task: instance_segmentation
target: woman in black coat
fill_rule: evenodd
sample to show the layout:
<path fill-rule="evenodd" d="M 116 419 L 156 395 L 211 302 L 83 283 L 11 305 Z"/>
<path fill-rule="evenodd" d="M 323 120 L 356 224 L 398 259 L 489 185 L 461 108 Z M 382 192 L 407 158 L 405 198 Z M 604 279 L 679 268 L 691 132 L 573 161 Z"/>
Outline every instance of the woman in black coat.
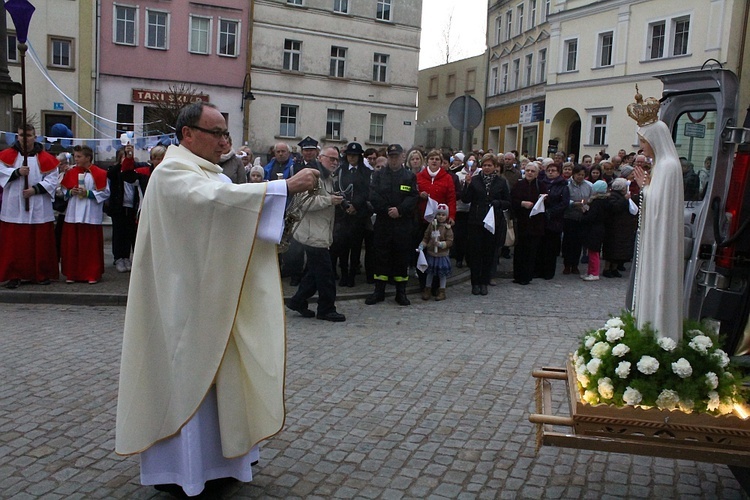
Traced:
<path fill-rule="evenodd" d="M 540 243 L 545 231 L 545 219 L 543 213 L 531 215 L 531 210 L 541 195 L 547 193 L 547 188 L 545 184 L 537 179 L 540 167 L 538 162 L 530 162 L 525 166 L 524 177 L 515 184 L 511 192 L 511 207 L 514 213 L 516 221 L 516 241 L 513 265 L 514 283 L 525 285 L 529 284 L 534 276 L 536 257 Z"/>
<path fill-rule="evenodd" d="M 546 280 L 554 278 L 557 261 L 561 251 L 561 239 L 564 222 L 564 213 L 570 203 L 570 192 L 567 179 L 563 178 L 557 164 L 552 164 L 547 167 L 544 183 L 547 187 L 548 195 L 545 199 L 545 230 L 538 251 L 536 266 L 536 275 Z"/>
<path fill-rule="evenodd" d="M 630 195 L 627 181 L 621 177 L 613 182 L 611 191 L 608 200 L 608 208 L 609 214 L 605 226 L 605 236 L 603 244 L 603 257 L 606 261 L 602 275 L 606 277 L 621 277 L 618 267 L 633 259 L 635 238 L 637 227 L 637 215 L 632 215 L 629 210 L 629 201 Z"/>
<path fill-rule="evenodd" d="M 505 240 L 506 226 L 503 210 L 510 208 L 510 195 L 507 182 L 503 177 L 497 174 L 497 158 L 492 154 L 486 154 L 480 161 L 481 172 L 473 176 L 470 182 L 465 183 L 461 196 L 461 201 L 471 204 L 467 222 L 468 230 L 468 242 L 467 255 L 471 273 L 472 295 L 487 295 L 495 253 L 498 242 Z M 494 235 L 484 227 L 484 220 L 489 211 L 492 206 L 495 220 L 495 230 Z"/>

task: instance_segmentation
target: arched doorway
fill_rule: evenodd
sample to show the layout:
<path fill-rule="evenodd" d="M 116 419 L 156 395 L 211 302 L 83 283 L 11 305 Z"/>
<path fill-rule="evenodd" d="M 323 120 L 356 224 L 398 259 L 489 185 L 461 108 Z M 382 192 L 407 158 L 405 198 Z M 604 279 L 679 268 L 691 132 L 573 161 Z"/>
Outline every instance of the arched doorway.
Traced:
<path fill-rule="evenodd" d="M 566 151 L 567 155 L 574 154 L 576 159 L 579 160 L 580 158 L 581 130 L 581 120 L 577 120 L 570 124 L 568 132 L 568 139 Z"/>
<path fill-rule="evenodd" d="M 558 141 L 558 150 L 562 149 L 567 153 L 575 153 L 577 158 L 580 150 L 581 132 L 581 119 L 577 112 L 571 108 L 564 108 L 557 112 L 551 122 L 550 134 L 549 141 Z"/>

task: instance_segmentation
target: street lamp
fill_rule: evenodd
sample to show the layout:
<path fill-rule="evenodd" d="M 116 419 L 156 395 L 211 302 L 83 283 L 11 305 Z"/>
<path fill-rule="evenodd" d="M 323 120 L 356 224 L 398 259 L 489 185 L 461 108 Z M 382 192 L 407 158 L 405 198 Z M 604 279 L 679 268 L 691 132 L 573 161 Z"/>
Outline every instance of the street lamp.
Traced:
<path fill-rule="evenodd" d="M 22 107 L 22 122 L 21 126 L 25 127 L 27 119 L 26 85 L 25 68 L 25 60 L 26 52 L 28 47 L 26 43 L 31 18 L 35 10 L 34 6 L 27 0 L 8 0 L 5 4 L 6 11 L 10 14 L 16 29 L 17 48 L 19 52 L 21 65 Z M 28 166 L 28 152 L 26 149 L 25 141 L 23 141 L 23 166 Z M 28 176 L 24 176 L 24 189 L 28 189 Z M 29 212 L 29 199 L 25 198 L 25 210 Z M 23 127 L 21 132 L 25 134 Z"/>

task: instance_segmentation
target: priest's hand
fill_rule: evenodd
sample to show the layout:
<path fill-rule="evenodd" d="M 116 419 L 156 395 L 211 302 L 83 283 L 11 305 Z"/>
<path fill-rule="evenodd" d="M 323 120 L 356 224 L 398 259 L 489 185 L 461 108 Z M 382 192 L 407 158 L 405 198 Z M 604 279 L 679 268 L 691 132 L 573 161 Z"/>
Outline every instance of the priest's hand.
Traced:
<path fill-rule="evenodd" d="M 30 167 L 28 166 L 22 166 L 17 169 L 20 176 L 28 176 L 30 172 Z"/>
<path fill-rule="evenodd" d="M 289 195 L 314 190 L 317 186 L 320 173 L 317 169 L 311 168 L 305 168 L 286 180 Z"/>

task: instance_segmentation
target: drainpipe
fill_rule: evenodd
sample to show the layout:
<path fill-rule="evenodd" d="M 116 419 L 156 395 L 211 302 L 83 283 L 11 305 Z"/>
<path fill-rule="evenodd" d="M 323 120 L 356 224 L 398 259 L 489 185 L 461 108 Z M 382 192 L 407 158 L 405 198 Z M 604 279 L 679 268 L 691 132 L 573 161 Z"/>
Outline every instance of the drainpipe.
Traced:
<path fill-rule="evenodd" d="M 245 81 L 247 81 L 249 89 L 252 89 L 251 71 L 252 67 L 252 53 L 254 24 L 254 10 L 255 2 L 254 0 L 250 0 L 249 4 L 248 19 L 246 62 L 246 74 L 241 93 L 241 105 L 243 112 L 243 131 L 242 136 L 243 140 L 243 144 L 247 144 L 249 129 L 249 121 L 250 113 L 249 106 L 250 102 L 245 100 Z"/>
<path fill-rule="evenodd" d="M 94 137 L 99 138 L 98 116 L 100 116 L 99 104 L 100 86 L 100 55 L 101 33 L 101 0 L 97 0 L 96 5 L 96 25 L 94 49 L 95 50 L 94 75 L 95 82 L 94 95 L 94 111 L 95 115 L 92 120 L 94 127 L 92 134 Z"/>

